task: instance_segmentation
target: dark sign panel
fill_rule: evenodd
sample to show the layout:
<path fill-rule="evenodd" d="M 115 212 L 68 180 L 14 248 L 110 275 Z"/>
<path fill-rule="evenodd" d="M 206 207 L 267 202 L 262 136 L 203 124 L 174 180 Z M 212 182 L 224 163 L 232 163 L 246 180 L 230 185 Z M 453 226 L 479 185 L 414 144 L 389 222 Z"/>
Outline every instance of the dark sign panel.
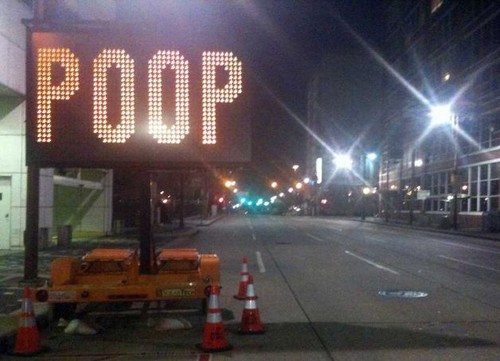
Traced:
<path fill-rule="evenodd" d="M 180 45 L 168 38 L 168 34 L 136 34 L 108 30 L 81 32 L 31 32 L 27 74 L 28 82 L 27 164 L 45 167 L 112 167 L 126 165 L 166 166 L 245 162 L 250 161 L 250 125 L 244 63 L 236 52 L 214 42 L 203 44 L 198 40 L 184 42 Z"/>

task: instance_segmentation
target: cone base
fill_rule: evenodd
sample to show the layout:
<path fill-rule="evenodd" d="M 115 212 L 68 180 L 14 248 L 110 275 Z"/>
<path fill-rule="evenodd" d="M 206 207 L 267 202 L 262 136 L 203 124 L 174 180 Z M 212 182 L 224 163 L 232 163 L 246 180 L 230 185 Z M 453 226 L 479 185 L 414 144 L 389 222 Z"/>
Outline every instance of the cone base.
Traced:
<path fill-rule="evenodd" d="M 38 355 L 45 352 L 50 351 L 50 348 L 48 347 L 42 346 L 39 350 L 32 352 L 15 352 L 15 351 L 7 353 L 8 355 L 12 356 L 25 357 L 29 357 Z"/>
<path fill-rule="evenodd" d="M 263 328 L 259 330 L 238 330 L 238 334 L 243 335 L 259 335 L 264 334 L 267 330 L 264 328 Z"/>
<path fill-rule="evenodd" d="M 201 350 L 205 352 L 213 353 L 220 352 L 228 351 L 233 349 L 233 346 L 229 344 L 220 348 L 208 348 L 203 346 L 203 344 L 197 344 L 196 347 Z"/>
<path fill-rule="evenodd" d="M 246 300 L 247 296 L 234 295 L 233 298 L 234 298 L 238 300 Z M 253 299 L 258 299 L 258 296 L 254 296 Z"/>

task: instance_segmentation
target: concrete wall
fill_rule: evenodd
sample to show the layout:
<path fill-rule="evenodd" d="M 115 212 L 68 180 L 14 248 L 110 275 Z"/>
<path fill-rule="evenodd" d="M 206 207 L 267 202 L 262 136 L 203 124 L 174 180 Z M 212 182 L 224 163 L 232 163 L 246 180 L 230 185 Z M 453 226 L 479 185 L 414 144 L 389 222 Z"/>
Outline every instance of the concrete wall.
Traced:
<path fill-rule="evenodd" d="M 0 0 L 0 193 L 4 193 L 0 199 L 0 249 L 15 249 L 24 247 L 24 233 L 26 222 L 26 192 L 27 176 L 25 146 L 26 131 L 25 127 L 26 113 L 25 95 L 26 91 L 25 76 L 26 30 L 21 20 L 33 18 L 32 9 L 21 0 Z M 100 175 L 98 180 L 94 180 L 101 190 L 88 199 L 86 203 L 77 203 L 70 209 L 59 206 L 56 193 L 59 189 L 74 190 L 74 184 L 54 186 L 54 169 L 40 169 L 40 194 L 39 227 L 44 229 L 47 243 L 41 245 L 51 245 L 51 234 L 56 234 L 59 223 L 58 214 L 70 211 L 69 215 L 77 220 L 78 230 L 96 232 L 100 234 L 110 234 L 112 229 L 112 184 L 113 176 L 111 171 L 96 171 Z M 88 191 L 86 182 L 84 192 Z M 90 183 L 90 188 L 95 187 Z"/>
<path fill-rule="evenodd" d="M 26 111 L 24 98 L 25 90 L 25 60 L 26 30 L 20 19 L 32 17 L 30 7 L 20 1 L 14 0 L 0 0 L 0 135 L 0 178 L 9 180 L 10 188 L 4 192 L 9 193 L 10 210 L 8 218 L 3 215 L 4 220 L 8 220 L 8 224 L 3 224 L 3 236 L 0 240 L 0 249 L 23 247 L 23 236 L 25 225 L 26 203 L 26 186 L 25 147 L 25 128 L 24 124 Z"/>
<path fill-rule="evenodd" d="M 0 0 L 0 60 L 0 84 L 16 93 L 21 95 L 25 94 L 25 63 L 26 33 L 25 26 L 21 23 L 21 19 L 33 17 L 31 10 L 27 5 L 21 1 L 15 0 Z"/>

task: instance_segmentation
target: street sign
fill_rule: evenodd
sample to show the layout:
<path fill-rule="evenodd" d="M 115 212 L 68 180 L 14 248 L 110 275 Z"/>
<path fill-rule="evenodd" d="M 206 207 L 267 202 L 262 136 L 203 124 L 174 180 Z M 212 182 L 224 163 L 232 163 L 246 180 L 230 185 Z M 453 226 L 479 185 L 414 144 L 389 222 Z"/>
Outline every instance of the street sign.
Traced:
<path fill-rule="evenodd" d="M 243 60 L 232 50 L 214 41 L 204 43 L 194 40 L 175 41 L 164 34 L 138 33 L 102 30 L 55 32 L 32 30 L 30 34 L 27 74 L 28 83 L 27 164 L 43 167 L 111 167 L 130 165 L 166 166 L 245 162 L 250 161 L 250 126 Z"/>

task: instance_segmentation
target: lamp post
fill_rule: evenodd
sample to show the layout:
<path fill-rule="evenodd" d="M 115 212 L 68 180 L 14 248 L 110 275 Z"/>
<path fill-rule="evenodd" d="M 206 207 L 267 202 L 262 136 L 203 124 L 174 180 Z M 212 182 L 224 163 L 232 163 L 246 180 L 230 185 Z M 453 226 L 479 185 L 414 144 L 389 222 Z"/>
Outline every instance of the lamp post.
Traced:
<path fill-rule="evenodd" d="M 458 135 L 459 117 L 451 111 L 451 105 L 439 105 L 431 108 L 431 122 L 436 125 L 441 124 L 451 124 L 452 132 L 452 136 L 454 147 L 454 151 L 453 168 L 451 176 L 451 185 L 453 194 L 451 211 L 452 221 L 452 226 L 454 230 L 458 230 L 458 187 L 460 183 L 458 177 L 459 177 L 458 166 Z"/>
<path fill-rule="evenodd" d="M 412 225 L 414 220 L 414 204 L 415 182 L 415 149 L 412 149 L 411 160 L 411 172 L 410 179 L 411 177 L 410 186 L 410 194 L 409 205 L 409 225 Z"/>
<path fill-rule="evenodd" d="M 372 191 L 370 187 L 366 187 L 365 185 L 362 190 L 362 220 L 365 220 L 366 216 L 366 201 L 368 196 Z"/>
<path fill-rule="evenodd" d="M 458 188 L 460 183 L 459 179 L 458 164 L 458 143 L 457 145 L 458 137 L 458 116 L 452 113 L 452 128 L 454 148 L 454 160 L 453 171 L 451 179 L 451 183 L 453 192 L 453 222 L 452 220 L 453 229 L 456 230 L 458 229 Z"/>
<path fill-rule="evenodd" d="M 362 200 L 362 215 L 361 217 L 364 221 L 366 217 L 366 207 L 367 199 L 369 195 L 373 190 L 374 178 L 373 180 L 374 174 L 374 162 L 377 158 L 377 154 L 373 152 L 368 153 L 364 153 L 362 159 L 362 176 L 364 185 L 362 189 L 361 202 Z"/>

